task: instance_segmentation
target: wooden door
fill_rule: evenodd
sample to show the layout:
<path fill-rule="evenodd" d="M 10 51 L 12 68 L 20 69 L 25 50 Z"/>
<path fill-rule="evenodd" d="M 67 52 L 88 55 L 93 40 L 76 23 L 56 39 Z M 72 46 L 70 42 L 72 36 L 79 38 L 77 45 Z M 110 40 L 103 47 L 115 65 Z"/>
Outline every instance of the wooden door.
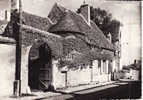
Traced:
<path fill-rule="evenodd" d="M 52 74 L 51 59 L 51 51 L 47 44 L 44 44 L 40 46 L 39 50 L 39 54 L 41 62 L 41 66 L 38 67 L 40 67 L 39 80 L 39 89 L 42 90 L 48 89 L 51 84 L 52 78 Z"/>
<path fill-rule="evenodd" d="M 43 43 L 45 44 L 43 44 L 37 49 L 35 49 L 32 51 L 37 50 L 36 52 L 39 52 L 36 54 L 39 54 L 34 56 L 37 56 L 32 58 L 36 58 L 35 59 L 31 59 L 32 57 L 30 58 L 30 55 L 29 58 L 29 71 L 28 75 L 29 73 L 28 78 L 29 76 L 28 83 L 29 85 L 32 90 L 43 90 L 48 89 L 51 84 L 52 78 L 52 74 L 51 59 L 51 51 L 47 44 Z M 34 52 L 29 52 L 32 53 Z"/>

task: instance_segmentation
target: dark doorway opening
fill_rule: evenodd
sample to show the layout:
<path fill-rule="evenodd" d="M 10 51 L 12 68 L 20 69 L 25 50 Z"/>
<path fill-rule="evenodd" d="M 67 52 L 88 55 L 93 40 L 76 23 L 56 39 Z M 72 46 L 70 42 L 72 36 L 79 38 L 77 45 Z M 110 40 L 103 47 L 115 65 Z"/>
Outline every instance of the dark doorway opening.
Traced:
<path fill-rule="evenodd" d="M 28 75 L 28 85 L 30 86 L 31 90 L 44 90 L 48 89 L 51 84 L 52 78 L 52 71 L 51 67 L 52 69 L 51 64 L 52 66 L 51 62 L 52 64 L 51 50 L 49 46 L 45 43 L 42 44 L 37 47 L 35 46 L 32 48 L 31 49 L 29 55 L 29 61 L 28 70 L 29 68 L 28 72 L 29 70 Z"/>

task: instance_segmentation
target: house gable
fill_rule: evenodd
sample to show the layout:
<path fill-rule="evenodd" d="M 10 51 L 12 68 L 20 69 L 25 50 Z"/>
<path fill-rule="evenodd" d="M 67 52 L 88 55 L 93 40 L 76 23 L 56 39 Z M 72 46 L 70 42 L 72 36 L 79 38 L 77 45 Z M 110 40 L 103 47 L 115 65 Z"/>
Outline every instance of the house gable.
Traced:
<path fill-rule="evenodd" d="M 59 20 L 60 22 L 60 19 L 64 16 L 66 9 L 58 4 L 56 2 L 49 14 L 48 17 L 55 25 Z"/>
<path fill-rule="evenodd" d="M 60 6 L 60 5 L 55 4 L 55 7 L 54 5 L 53 9 L 62 8 L 62 10 L 58 10 L 56 11 L 62 14 L 62 18 L 54 16 L 52 16 L 52 18 L 57 20 L 58 22 L 50 28 L 49 29 L 48 31 L 51 32 L 55 33 L 60 35 L 62 33 L 66 34 L 67 32 L 74 33 L 74 34 L 79 33 L 84 34 L 86 39 L 84 40 L 87 42 L 92 45 L 96 45 L 97 47 L 105 49 L 112 50 L 114 51 L 114 47 L 113 46 L 107 39 L 104 35 L 103 33 L 93 21 L 90 21 L 90 25 L 87 23 L 81 14 L 78 14 L 72 11 Z M 53 13 L 54 14 L 53 10 L 49 13 Z"/>

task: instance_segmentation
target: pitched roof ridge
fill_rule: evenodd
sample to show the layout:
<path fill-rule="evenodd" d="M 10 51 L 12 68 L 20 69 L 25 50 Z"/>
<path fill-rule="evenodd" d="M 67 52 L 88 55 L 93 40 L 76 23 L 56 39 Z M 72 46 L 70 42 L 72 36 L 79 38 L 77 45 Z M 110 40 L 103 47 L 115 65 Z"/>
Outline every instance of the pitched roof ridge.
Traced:
<path fill-rule="evenodd" d="M 88 24 L 88 23 L 83 15 L 71 10 L 71 9 L 64 8 L 70 11 L 83 19 L 90 28 L 92 27 L 92 26 Z"/>
<path fill-rule="evenodd" d="M 57 3 L 57 6 L 62 10 L 62 9 L 65 9 L 65 11 L 72 11 L 72 12 L 75 12 L 72 10 L 63 6 L 60 3 Z M 61 8 L 63 8 L 61 9 Z"/>
<path fill-rule="evenodd" d="M 98 30 L 99 31 L 103 33 L 101 29 L 97 26 L 95 22 L 92 21 L 94 20 L 90 20 L 91 22 L 95 24 Z M 103 35 L 105 36 L 104 33 Z"/>
<path fill-rule="evenodd" d="M 88 24 L 88 23 L 84 17 L 85 16 L 81 16 L 83 15 L 77 13 L 74 11 L 73 11 L 70 9 L 64 7 L 58 3 L 54 4 L 58 6 L 57 7 L 61 10 L 61 8 L 64 8 L 65 9 L 65 13 L 66 12 L 71 12 L 82 18 L 90 28 L 92 27 Z M 66 14 L 67 14 L 68 13 L 66 13 Z"/>
<path fill-rule="evenodd" d="M 49 11 L 48 17 L 53 23 L 54 24 L 58 23 L 56 22 L 60 20 L 59 19 L 57 20 L 54 19 L 54 22 L 52 18 L 53 18 L 53 11 L 54 13 L 57 12 L 58 10 L 58 15 L 60 13 L 60 15 L 55 16 L 57 17 L 58 16 L 60 18 L 62 18 L 64 15 L 66 8 L 61 5 L 60 4 L 56 2 L 53 6 L 50 12 Z M 54 14 L 54 15 L 55 15 L 56 14 Z"/>
<path fill-rule="evenodd" d="M 59 3 L 54 4 L 61 10 L 64 9 L 68 9 L 66 8 Z"/>
<path fill-rule="evenodd" d="M 79 16 L 81 16 L 88 26 L 91 28 L 93 26 L 89 25 L 89 24 L 85 18 L 82 14 L 79 14 Z"/>
<path fill-rule="evenodd" d="M 62 38 L 61 37 L 60 35 L 55 35 L 57 34 L 50 33 L 46 31 L 41 30 L 37 28 L 35 28 L 31 26 L 26 25 L 22 25 L 23 28 L 34 30 L 38 32 L 42 33 L 42 35 L 46 36 L 46 35 L 50 35 L 54 36 L 58 38 Z M 45 34 L 45 33 L 46 33 L 47 34 Z"/>

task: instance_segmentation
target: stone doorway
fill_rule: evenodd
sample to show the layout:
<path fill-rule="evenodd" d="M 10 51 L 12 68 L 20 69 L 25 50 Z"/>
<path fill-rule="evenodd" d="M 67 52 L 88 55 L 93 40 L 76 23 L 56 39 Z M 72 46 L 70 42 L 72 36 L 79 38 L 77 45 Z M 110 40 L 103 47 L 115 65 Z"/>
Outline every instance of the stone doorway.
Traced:
<path fill-rule="evenodd" d="M 49 46 L 46 43 L 42 43 L 44 44 L 33 46 L 31 49 L 29 55 L 29 59 L 28 74 L 28 85 L 30 86 L 31 90 L 46 90 L 50 87 L 48 86 L 51 86 L 52 78 L 52 63 L 51 50 Z"/>

